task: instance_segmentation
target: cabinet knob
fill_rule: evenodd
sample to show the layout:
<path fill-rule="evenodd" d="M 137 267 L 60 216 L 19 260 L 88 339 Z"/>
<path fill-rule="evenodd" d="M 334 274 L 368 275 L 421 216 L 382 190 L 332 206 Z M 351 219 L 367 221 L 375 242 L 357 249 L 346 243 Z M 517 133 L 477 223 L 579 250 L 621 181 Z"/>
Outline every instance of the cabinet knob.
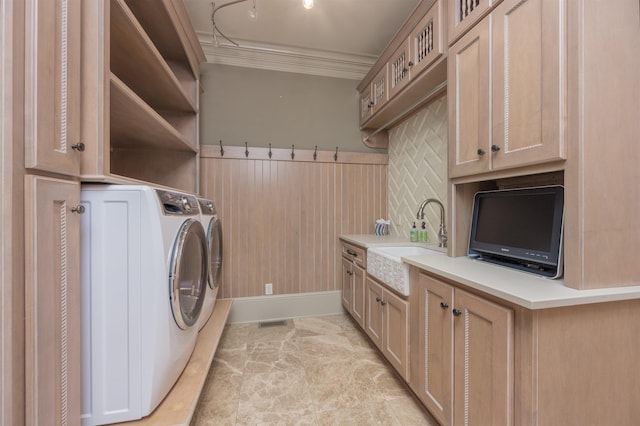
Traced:
<path fill-rule="evenodd" d="M 484 150 L 479 148 L 477 151 L 477 154 L 480 156 L 485 155 L 486 152 Z"/>
<path fill-rule="evenodd" d="M 461 315 L 462 313 L 462 311 L 454 308 L 452 311 L 453 315 L 456 316 L 456 317 Z"/>
<path fill-rule="evenodd" d="M 85 144 L 81 142 L 74 144 L 71 145 L 71 148 L 79 152 L 84 152 L 85 150 Z"/>
<path fill-rule="evenodd" d="M 347 271 L 347 274 L 350 276 L 354 275 L 353 274 L 353 272 L 351 271 Z"/>
<path fill-rule="evenodd" d="M 382 299 L 380 302 L 382 306 L 384 306 L 388 303 L 384 301 Z"/>
<path fill-rule="evenodd" d="M 443 309 L 447 309 L 449 306 L 450 305 L 444 302 L 442 302 L 441 301 L 440 306 Z"/>
<path fill-rule="evenodd" d="M 376 297 L 376 302 L 381 302 L 381 299 L 378 297 Z"/>
<path fill-rule="evenodd" d="M 500 146 L 494 144 L 494 145 L 491 146 L 491 151 L 494 152 L 498 152 L 500 150 Z"/>
<path fill-rule="evenodd" d="M 414 65 L 413 61 L 409 61 L 408 64 L 409 67 L 413 67 Z"/>
<path fill-rule="evenodd" d="M 71 212 L 79 214 L 81 214 L 85 213 L 85 207 L 82 205 L 78 205 L 76 206 L 71 208 Z"/>

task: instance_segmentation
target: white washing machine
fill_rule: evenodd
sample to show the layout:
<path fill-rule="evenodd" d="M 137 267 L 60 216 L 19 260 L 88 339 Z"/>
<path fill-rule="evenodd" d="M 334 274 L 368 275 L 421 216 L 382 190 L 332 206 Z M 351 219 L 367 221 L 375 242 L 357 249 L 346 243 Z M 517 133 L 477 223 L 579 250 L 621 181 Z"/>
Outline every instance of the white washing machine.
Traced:
<path fill-rule="evenodd" d="M 198 198 L 201 214 L 201 220 L 206 232 L 209 255 L 209 269 L 208 286 L 202 311 L 198 324 L 198 329 L 201 329 L 206 323 L 212 314 L 217 296 L 219 287 L 221 281 L 223 254 L 223 238 L 221 222 L 218 216 L 214 201 Z"/>
<path fill-rule="evenodd" d="M 128 421 L 145 417 L 153 411 L 166 395 L 181 374 L 193 351 L 198 333 L 197 323 L 206 295 L 208 271 L 206 235 L 201 223 L 197 199 L 193 195 L 163 190 L 149 186 L 88 184 L 82 186 L 81 199 L 86 212 L 81 217 L 82 346 L 82 424 L 86 426 Z"/>

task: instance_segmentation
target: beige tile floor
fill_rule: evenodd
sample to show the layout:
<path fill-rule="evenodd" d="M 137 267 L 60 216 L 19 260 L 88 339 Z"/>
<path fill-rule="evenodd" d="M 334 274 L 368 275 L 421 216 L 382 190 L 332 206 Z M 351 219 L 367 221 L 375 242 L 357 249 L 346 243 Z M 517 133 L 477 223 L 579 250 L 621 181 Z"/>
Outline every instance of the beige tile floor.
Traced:
<path fill-rule="evenodd" d="M 191 426 L 211 425 L 438 425 L 415 400 L 368 340 L 346 315 L 287 320 L 284 325 L 263 327 L 253 324 L 227 325 L 224 332 Z"/>

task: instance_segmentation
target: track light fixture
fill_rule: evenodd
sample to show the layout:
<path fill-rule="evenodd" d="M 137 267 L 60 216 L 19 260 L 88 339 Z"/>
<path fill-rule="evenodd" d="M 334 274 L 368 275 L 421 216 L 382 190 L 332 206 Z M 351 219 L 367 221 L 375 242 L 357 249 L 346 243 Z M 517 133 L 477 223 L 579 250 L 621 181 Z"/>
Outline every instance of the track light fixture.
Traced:
<path fill-rule="evenodd" d="M 228 37 L 220 30 L 215 21 L 215 15 L 217 11 L 225 7 L 251 0 L 234 0 L 227 3 L 221 5 L 217 7 L 213 1 L 212 4 L 212 9 L 211 20 L 213 28 L 212 34 L 214 43 L 217 48 L 218 44 L 218 35 L 223 38 L 237 47 L 240 45 Z M 249 19 L 253 21 L 257 20 L 258 16 L 256 6 L 256 0 L 252 0 L 254 5 L 248 10 L 248 15 Z"/>

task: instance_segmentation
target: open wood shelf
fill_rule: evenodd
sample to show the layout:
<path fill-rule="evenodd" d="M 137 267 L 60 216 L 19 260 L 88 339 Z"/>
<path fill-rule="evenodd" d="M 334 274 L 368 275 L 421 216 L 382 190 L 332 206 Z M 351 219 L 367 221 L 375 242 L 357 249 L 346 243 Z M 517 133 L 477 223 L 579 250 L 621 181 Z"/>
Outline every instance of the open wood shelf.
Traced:
<path fill-rule="evenodd" d="M 176 76 L 143 28 L 134 14 L 123 0 L 111 0 L 111 26 L 110 33 L 111 47 L 110 51 L 111 71 L 153 108 L 197 113 L 197 92 L 191 87 L 186 87 Z M 142 17 L 157 6 L 151 5 L 143 9 L 144 13 L 140 12 Z"/>
<path fill-rule="evenodd" d="M 126 85 L 116 75 L 112 74 L 110 96 L 111 146 L 118 148 L 155 148 L 173 151 L 183 151 L 198 152 L 193 142 L 186 138 Z M 195 114 L 192 120 L 196 120 Z"/>

